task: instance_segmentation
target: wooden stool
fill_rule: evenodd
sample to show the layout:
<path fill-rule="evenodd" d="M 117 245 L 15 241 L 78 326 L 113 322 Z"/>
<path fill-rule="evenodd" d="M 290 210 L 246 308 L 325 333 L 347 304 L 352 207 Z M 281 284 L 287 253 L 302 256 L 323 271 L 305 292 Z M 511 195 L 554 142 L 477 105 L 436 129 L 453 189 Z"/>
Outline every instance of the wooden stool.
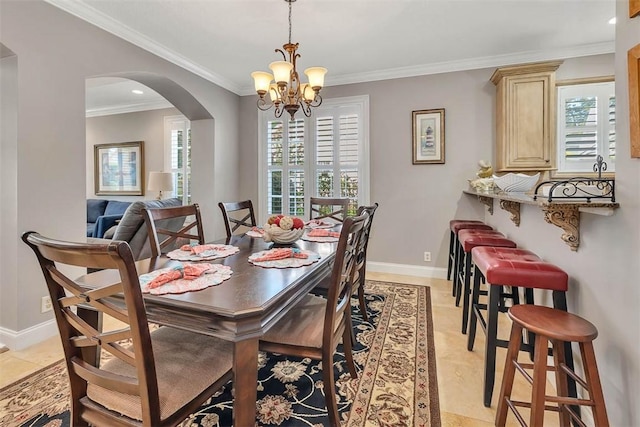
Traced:
<path fill-rule="evenodd" d="M 456 306 L 458 306 L 461 298 L 463 302 L 462 313 L 462 321 L 461 330 L 463 334 L 466 334 L 470 308 L 471 281 L 472 271 L 472 259 L 471 252 L 473 248 L 482 246 L 515 248 L 517 244 L 500 233 L 494 231 L 474 230 L 460 230 L 458 234 L 459 246 L 459 258 L 458 256 L 459 269 L 457 277 Z"/>
<path fill-rule="evenodd" d="M 579 416 L 571 407 L 578 405 L 591 407 L 596 427 L 609 427 L 608 419 L 594 352 L 592 342 L 598 335 L 597 329 L 588 321 L 571 313 L 547 307 L 531 305 L 517 305 L 509 308 L 508 315 L 513 322 L 496 417 L 496 426 L 505 426 L 508 408 L 510 408 L 521 425 L 526 426 L 523 418 L 515 407 L 526 407 L 531 409 L 529 426 L 543 426 L 544 410 L 553 410 L 559 412 L 561 427 L 569 427 L 571 418 L 579 424 L 584 425 Z M 523 328 L 533 332 L 536 337 L 534 364 L 520 364 L 517 360 Z M 567 365 L 569 355 L 565 355 L 563 345 L 568 342 L 579 342 L 585 376 L 584 380 L 576 375 Z M 510 400 L 516 368 L 532 386 L 532 394 L 531 403 Z M 567 394 L 567 377 L 572 378 L 588 391 L 589 399 L 577 399 Z M 546 396 L 546 373 L 549 368 L 555 372 L 558 397 Z M 552 344 L 554 359 L 554 367 L 547 367 L 548 341 Z M 557 406 L 546 405 L 547 402 L 557 403 Z M 533 369 L 532 376 L 524 369 Z"/>
<path fill-rule="evenodd" d="M 457 242 L 457 234 L 460 229 L 472 228 L 492 230 L 493 228 L 478 220 L 450 220 L 450 229 L 449 253 L 448 257 L 447 280 L 451 280 L 451 276 L 453 271 L 453 267 L 456 266 L 455 256 L 458 243 Z"/>
<path fill-rule="evenodd" d="M 486 335 L 485 346 L 484 389 L 484 405 L 490 408 L 495 379 L 496 347 L 508 348 L 510 342 L 497 339 L 498 313 L 506 310 L 503 300 L 505 296 L 502 289 L 506 286 L 514 287 L 510 295 L 517 305 L 518 301 L 517 287 L 524 288 L 526 304 L 534 304 L 534 289 L 548 290 L 552 291 L 554 307 L 566 311 L 566 292 L 568 288 L 568 275 L 555 265 L 543 261 L 535 254 L 527 250 L 495 247 L 477 247 L 472 250 L 471 256 L 475 265 L 474 280 L 471 300 L 471 311 L 467 349 L 472 352 L 474 344 L 478 320 Z M 485 278 L 488 288 L 488 301 L 486 305 L 479 303 L 481 278 Z M 535 348 L 531 345 L 534 341 L 533 332 L 528 335 L 528 344 L 522 344 L 521 348 L 529 351 L 532 356 Z M 567 343 L 564 350 L 568 357 L 567 363 L 574 369 L 570 343 Z M 576 397 L 576 382 L 571 380 L 569 386 L 570 395 Z M 486 309 L 486 321 L 481 313 L 481 309 Z"/>

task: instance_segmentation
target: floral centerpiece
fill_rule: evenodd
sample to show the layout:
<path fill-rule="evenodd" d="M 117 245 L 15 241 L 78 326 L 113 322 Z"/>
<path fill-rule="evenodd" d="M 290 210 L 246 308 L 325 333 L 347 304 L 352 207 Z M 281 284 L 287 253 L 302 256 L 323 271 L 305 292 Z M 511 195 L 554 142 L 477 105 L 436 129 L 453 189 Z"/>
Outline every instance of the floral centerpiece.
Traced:
<path fill-rule="evenodd" d="M 263 237 L 266 242 L 273 242 L 281 244 L 289 244 L 294 242 L 300 238 L 304 232 L 304 221 L 300 218 L 283 215 L 275 215 L 270 217 L 264 227 L 264 235 Z"/>

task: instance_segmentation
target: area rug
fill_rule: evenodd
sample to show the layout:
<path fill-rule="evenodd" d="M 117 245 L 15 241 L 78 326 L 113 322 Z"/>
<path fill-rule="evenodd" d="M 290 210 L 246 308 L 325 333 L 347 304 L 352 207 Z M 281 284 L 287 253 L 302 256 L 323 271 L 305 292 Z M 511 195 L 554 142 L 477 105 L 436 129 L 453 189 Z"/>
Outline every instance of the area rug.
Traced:
<path fill-rule="evenodd" d="M 359 372 L 358 379 L 352 380 L 347 372 L 341 345 L 333 361 L 337 380 L 337 400 L 343 426 L 394 426 L 437 427 L 441 425 L 436 374 L 431 307 L 429 288 L 368 280 L 365 288 L 369 322 L 364 321 L 355 297 L 352 303 L 356 339 L 354 356 Z M 256 403 L 256 426 L 305 426 L 318 427 L 328 425 L 320 362 L 271 354 L 261 353 L 259 358 L 258 399 Z M 0 390 L 0 426 L 69 426 L 68 383 L 65 365 L 60 361 Z M 232 425 L 232 409 L 231 382 L 188 419 L 180 427 L 219 427 Z"/>

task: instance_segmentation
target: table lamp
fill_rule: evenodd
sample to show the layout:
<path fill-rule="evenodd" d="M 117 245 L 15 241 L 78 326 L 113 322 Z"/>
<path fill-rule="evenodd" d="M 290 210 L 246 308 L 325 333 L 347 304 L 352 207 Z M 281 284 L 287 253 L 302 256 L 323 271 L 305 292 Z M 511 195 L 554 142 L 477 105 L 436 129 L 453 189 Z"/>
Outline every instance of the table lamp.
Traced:
<path fill-rule="evenodd" d="M 173 174 L 170 172 L 163 172 L 153 171 L 149 173 L 149 178 L 147 188 L 148 191 L 157 191 L 159 192 L 157 200 L 162 200 L 162 191 L 173 191 Z"/>

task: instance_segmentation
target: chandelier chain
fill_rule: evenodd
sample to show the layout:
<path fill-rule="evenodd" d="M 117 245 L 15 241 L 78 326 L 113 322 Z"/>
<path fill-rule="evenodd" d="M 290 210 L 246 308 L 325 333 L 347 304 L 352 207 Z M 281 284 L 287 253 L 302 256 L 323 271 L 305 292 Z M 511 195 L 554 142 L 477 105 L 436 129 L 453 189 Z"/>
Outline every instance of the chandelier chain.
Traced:
<path fill-rule="evenodd" d="M 289 7 L 288 21 L 289 25 L 289 32 L 288 34 L 289 44 L 291 44 L 292 36 L 292 1 L 288 1 Z"/>

